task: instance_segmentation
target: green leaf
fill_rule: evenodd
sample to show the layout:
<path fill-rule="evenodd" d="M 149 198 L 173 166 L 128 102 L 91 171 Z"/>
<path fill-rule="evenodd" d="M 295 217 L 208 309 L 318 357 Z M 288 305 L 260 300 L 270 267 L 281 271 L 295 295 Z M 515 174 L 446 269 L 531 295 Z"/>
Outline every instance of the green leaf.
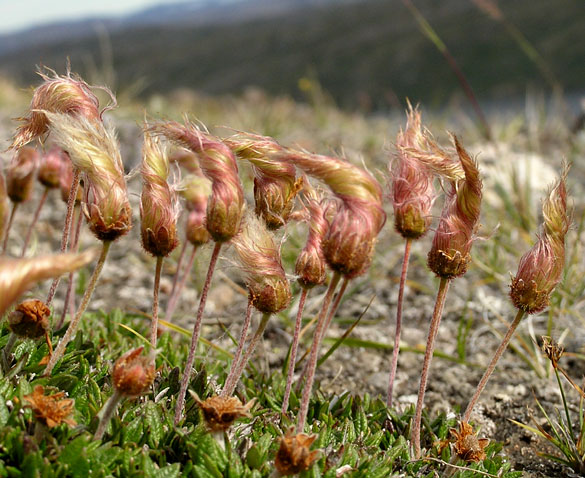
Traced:
<path fill-rule="evenodd" d="M 180 467 L 179 463 L 173 463 L 172 465 L 168 465 L 154 471 L 151 476 L 154 478 L 178 478 L 180 475 Z"/>
<path fill-rule="evenodd" d="M 158 406 L 152 401 L 147 402 L 144 416 L 146 425 L 146 429 L 145 431 L 148 435 L 148 444 L 154 448 L 157 448 L 162 437 L 163 431 L 162 419 L 159 412 Z"/>

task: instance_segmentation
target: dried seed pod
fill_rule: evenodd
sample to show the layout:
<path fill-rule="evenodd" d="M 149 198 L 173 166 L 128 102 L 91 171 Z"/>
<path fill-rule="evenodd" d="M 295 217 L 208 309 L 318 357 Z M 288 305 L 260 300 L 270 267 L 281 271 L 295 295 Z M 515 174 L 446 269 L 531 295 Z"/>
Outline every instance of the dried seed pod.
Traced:
<path fill-rule="evenodd" d="M 475 234 L 478 227 L 482 194 L 482 184 L 478 168 L 476 163 L 461 146 L 457 138 L 453 134 L 452 138 L 466 178 L 456 181 L 452 180 L 447 195 L 441 216 L 428 257 L 428 267 L 439 277 L 449 279 L 461 276 L 466 272 L 471 259 L 470 252 Z"/>
<path fill-rule="evenodd" d="M 0 257 L 0 316 L 2 316 L 8 307 L 21 295 L 36 283 L 45 279 L 58 276 L 75 270 L 85 265 L 94 259 L 96 255 L 96 250 L 90 250 L 77 254 L 60 254 L 22 259 L 12 259 Z"/>
<path fill-rule="evenodd" d="M 34 181 L 34 177 L 39 163 L 39 154 L 37 150 L 31 147 L 26 146 L 19 149 L 9 166 L 7 170 L 6 179 L 7 192 L 8 196 L 13 203 L 20 203 L 29 200 L 31 196 Z"/>
<path fill-rule="evenodd" d="M 42 301 L 33 299 L 24 301 L 17 305 L 14 311 L 9 314 L 8 319 L 8 324 L 10 331 L 19 336 L 33 339 L 45 336 L 50 327 L 49 320 L 51 313 L 50 309 Z"/>
<path fill-rule="evenodd" d="M 310 450 L 310 446 L 316 441 L 317 435 L 309 435 L 302 433 L 294 434 L 294 427 L 290 427 L 280 441 L 280 445 L 276 455 L 274 464 L 276 469 L 280 475 L 288 476 L 297 474 L 308 470 L 319 457 L 320 450 Z"/>
<path fill-rule="evenodd" d="M 171 190 L 167 181 L 169 173 L 169 163 L 165 149 L 160 144 L 158 138 L 152 138 L 149 134 L 145 133 L 141 172 L 143 180 L 143 187 L 140 206 L 142 244 L 145 250 L 155 256 L 166 257 L 173 251 L 178 244 L 176 229 L 176 223 L 178 215 L 178 204 L 175 194 Z"/>
<path fill-rule="evenodd" d="M 561 279 L 565 258 L 565 237 L 571 222 L 567 210 L 566 180 L 569 166 L 565 165 L 560 179 L 550 190 L 548 195 L 543 204 L 543 232 L 536 243 L 520 260 L 517 275 L 513 278 L 510 288 L 510 295 L 515 307 L 529 314 L 537 313 L 548 307 L 550 295 Z"/>
<path fill-rule="evenodd" d="M 49 131 L 49 120 L 44 112 L 62 113 L 73 116 L 81 116 L 95 122 L 101 122 L 98 99 L 91 90 L 88 84 L 68 71 L 65 76 L 60 76 L 50 69 L 37 72 L 43 80 L 42 84 L 35 89 L 29 110 L 29 115 L 18 119 L 23 123 L 17 130 L 11 148 L 18 149 Z"/>
<path fill-rule="evenodd" d="M 466 461 L 476 463 L 486 459 L 485 449 L 488 445 L 490 441 L 489 439 L 479 439 L 469 424 L 461 421 L 459 425 L 460 426 L 459 430 L 451 429 L 450 432 L 455 440 L 454 445 L 454 450 L 458 457 Z"/>
<path fill-rule="evenodd" d="M 190 393 L 201 410 L 207 427 L 212 432 L 224 431 L 230 428 L 235 421 L 241 418 L 251 418 L 250 410 L 254 406 L 256 399 L 249 400 L 245 405 L 236 397 L 213 396 L 205 400 L 201 400 L 196 393 L 190 391 Z"/>
<path fill-rule="evenodd" d="M 131 212 L 120 152 L 114 132 L 106 127 L 100 122 L 91 122 L 81 116 L 77 118 L 62 114 L 45 111 L 45 115 L 49 119 L 55 143 L 68 152 L 74 165 L 83 173 L 85 196 L 84 212 L 91 230 L 100 241 L 112 241 L 127 233 L 131 227 Z"/>
<path fill-rule="evenodd" d="M 41 385 L 36 385 L 32 394 L 23 396 L 24 401 L 28 402 L 27 407 L 31 408 L 36 419 L 40 421 L 48 427 L 52 428 L 64 423 L 70 426 L 76 426 L 76 421 L 70 417 L 74 411 L 74 400 L 65 398 L 65 392 L 57 392 L 49 395 L 45 395 L 45 388 Z"/>
<path fill-rule="evenodd" d="M 249 292 L 249 299 L 255 308 L 264 313 L 278 313 L 289 305 L 291 298 L 290 284 L 285 274 L 281 261 L 279 248 L 275 244 L 273 237 L 261 220 L 252 215 L 247 215 L 242 227 L 242 231 L 231 240 L 236 252 L 240 266 L 246 277 L 246 282 Z"/>
<path fill-rule="evenodd" d="M 61 181 L 61 176 L 63 168 L 63 163 L 66 162 L 70 163 L 69 158 L 63 150 L 57 146 L 53 146 L 43 157 L 40 163 L 38 174 L 38 180 L 46 187 L 51 189 L 60 187 Z"/>
<path fill-rule="evenodd" d="M 236 161 L 231 149 L 218 139 L 207 133 L 199 130 L 196 126 L 190 123 L 184 125 L 174 122 L 167 122 L 153 125 L 151 130 L 156 133 L 162 134 L 177 144 L 187 148 L 198 155 L 201 168 L 206 176 L 212 181 L 212 193 L 207 206 L 207 219 L 206 226 L 215 242 L 224 242 L 229 240 L 238 232 L 244 208 L 244 199 L 242 187 L 238 175 L 238 170 Z"/>
<path fill-rule="evenodd" d="M 117 392 L 123 396 L 128 397 L 134 397 L 143 394 L 148 391 L 154 380 L 155 374 L 155 368 L 154 357 L 151 355 L 142 355 L 143 347 L 139 347 L 126 353 L 115 361 L 112 373 L 112 382 Z"/>

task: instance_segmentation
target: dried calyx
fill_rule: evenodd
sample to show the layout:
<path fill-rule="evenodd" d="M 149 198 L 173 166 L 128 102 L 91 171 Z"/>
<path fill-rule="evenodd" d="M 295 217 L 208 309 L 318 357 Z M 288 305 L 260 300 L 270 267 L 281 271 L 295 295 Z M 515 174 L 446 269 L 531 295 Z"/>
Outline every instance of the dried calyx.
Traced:
<path fill-rule="evenodd" d="M 71 416 L 74 411 L 74 400 L 65 398 L 65 392 L 56 392 L 45 396 L 47 390 L 41 385 L 36 385 L 32 393 L 23 397 L 24 401 L 27 402 L 26 407 L 31 408 L 36 419 L 46 425 L 47 427 L 52 428 L 64 423 L 70 426 L 75 426 L 76 422 Z"/>
<path fill-rule="evenodd" d="M 230 428 L 235 421 L 241 418 L 251 418 L 250 411 L 256 402 L 256 398 L 249 401 L 244 405 L 237 397 L 214 396 L 202 401 L 196 393 L 190 391 L 191 395 L 201 410 L 207 428 L 212 432 L 224 431 Z"/>
<path fill-rule="evenodd" d="M 139 347 L 126 353 L 115 361 L 112 373 L 112 380 L 116 391 L 121 395 L 127 397 L 134 397 L 146 393 L 154 381 L 155 373 L 154 355 L 142 355 L 144 347 Z"/>
<path fill-rule="evenodd" d="M 310 450 L 311 446 L 316 439 L 318 435 L 308 435 L 303 433 L 295 434 L 292 426 L 280 440 L 280 445 L 275 458 L 275 468 L 280 475 L 287 476 L 294 475 L 308 470 L 318 458 L 320 454 L 320 450 Z"/>
<path fill-rule="evenodd" d="M 9 314 L 8 319 L 8 327 L 13 333 L 19 336 L 29 338 L 38 338 L 44 336 L 50 328 L 49 319 L 51 312 L 49 308 L 42 301 L 33 299 L 24 301 L 17 305 L 14 311 Z"/>

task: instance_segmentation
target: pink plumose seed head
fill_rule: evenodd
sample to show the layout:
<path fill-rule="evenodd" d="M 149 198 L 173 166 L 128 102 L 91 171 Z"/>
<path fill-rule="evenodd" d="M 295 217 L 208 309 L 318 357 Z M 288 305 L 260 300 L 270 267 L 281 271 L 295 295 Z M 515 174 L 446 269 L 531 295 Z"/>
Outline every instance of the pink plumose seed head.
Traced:
<path fill-rule="evenodd" d="M 175 122 L 156 123 L 151 127 L 152 131 L 165 136 L 177 144 L 187 148 L 198 155 L 201 168 L 206 176 L 212 181 L 212 193 L 208 203 L 207 212 L 207 228 L 213 239 L 217 242 L 225 242 L 232 238 L 239 230 L 244 208 L 244 199 L 243 190 L 238 175 L 238 169 L 235 157 L 231 149 L 218 139 L 189 123 L 185 125 Z"/>
<path fill-rule="evenodd" d="M 38 174 L 38 179 L 41 184 L 48 188 L 54 189 L 59 187 L 61 178 L 63 160 L 64 158 L 69 162 L 69 158 L 63 150 L 57 146 L 53 146 L 44 154 L 40 163 Z"/>
<path fill-rule="evenodd" d="M 173 251 L 178 244 L 176 225 L 179 210 L 176 196 L 167 182 L 169 174 L 169 163 L 165 148 L 160 144 L 159 139 L 151 137 L 149 132 L 145 132 L 141 173 L 143 180 L 143 186 L 140 207 L 142 245 L 146 251 L 157 257 L 166 257 Z"/>
<path fill-rule="evenodd" d="M 15 156 L 8 167 L 6 177 L 7 194 L 11 201 L 15 203 L 20 203 L 29 200 L 31 196 L 34 182 L 35 173 L 37 172 L 40 156 L 37 150 L 31 147 L 25 146 L 18 150 Z"/>
<path fill-rule="evenodd" d="M 537 313 L 548 307 L 550 295 L 561 279 L 565 258 L 565 237 L 570 225 L 570 219 L 567 209 L 566 179 L 569 167 L 565 165 L 559 181 L 551 188 L 548 195 L 543 204 L 543 232 L 536 243 L 520 260 L 517 275 L 513 278 L 510 288 L 510 295 L 515 307 L 529 314 Z"/>
<path fill-rule="evenodd" d="M 81 116 L 91 121 L 101 121 L 101 114 L 99 110 L 99 101 L 92 91 L 89 85 L 80 78 L 68 72 L 65 76 L 60 76 L 50 69 L 38 71 L 44 82 L 35 89 L 29 110 L 29 115 L 18 119 L 23 123 L 17 130 L 11 148 L 18 149 L 31 141 L 44 135 L 49 129 L 49 120 L 44 112 L 62 113 L 73 116 Z"/>
<path fill-rule="evenodd" d="M 429 230 L 431 219 L 430 211 L 435 197 L 433 185 L 433 174 L 425 164 L 417 158 L 414 152 L 424 152 L 426 140 L 422 127 L 420 112 L 409 104 L 406 130 L 399 132 L 396 143 L 397 153 L 391 164 L 390 174 L 392 182 L 392 200 L 394 211 L 395 228 L 405 239 L 417 239 L 423 236 Z"/>
<path fill-rule="evenodd" d="M 464 174 L 464 179 L 449 181 L 451 182 L 440 219 L 428 257 L 429 268 L 439 277 L 449 279 L 461 276 L 466 272 L 471 259 L 470 252 L 479 223 L 480 209 L 482 194 L 482 184 L 476 161 L 468 155 L 455 136 L 451 136 Z"/>
<path fill-rule="evenodd" d="M 264 313 L 276 313 L 284 309 L 289 305 L 291 298 L 290 286 L 281 262 L 280 251 L 276 245 L 273 237 L 261 220 L 248 213 L 243 223 L 241 231 L 231 241 L 235 249 L 240 267 L 245 276 L 252 305 L 258 310 Z"/>

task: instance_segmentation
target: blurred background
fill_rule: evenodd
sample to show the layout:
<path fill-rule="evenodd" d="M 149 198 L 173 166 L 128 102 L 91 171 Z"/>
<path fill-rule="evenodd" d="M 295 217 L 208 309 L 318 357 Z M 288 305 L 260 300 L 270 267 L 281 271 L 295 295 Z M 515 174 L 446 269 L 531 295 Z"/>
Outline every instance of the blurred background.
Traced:
<path fill-rule="evenodd" d="M 141 99 L 159 94 L 193 91 L 203 95 L 238 95 L 257 89 L 271 96 L 287 96 L 299 101 L 319 100 L 349 111 L 384 113 L 398 108 L 402 113 L 407 97 L 434 110 L 452 106 L 470 108 L 465 88 L 471 89 L 485 111 L 522 107 L 528 94 L 563 98 L 573 119 L 578 122 L 585 77 L 585 43 L 581 41 L 585 25 L 585 2 L 578 0 L 518 0 L 503 2 L 492 0 L 269 0 L 207 0 L 184 2 L 145 0 L 91 1 L 55 0 L 49 3 L 34 0 L 25 2 L 0 1 L 0 76 L 23 87 L 39 83 L 35 65 L 46 65 L 63 74 L 68 57 L 74 70 L 92 84 L 107 84 L 120 95 Z"/>

